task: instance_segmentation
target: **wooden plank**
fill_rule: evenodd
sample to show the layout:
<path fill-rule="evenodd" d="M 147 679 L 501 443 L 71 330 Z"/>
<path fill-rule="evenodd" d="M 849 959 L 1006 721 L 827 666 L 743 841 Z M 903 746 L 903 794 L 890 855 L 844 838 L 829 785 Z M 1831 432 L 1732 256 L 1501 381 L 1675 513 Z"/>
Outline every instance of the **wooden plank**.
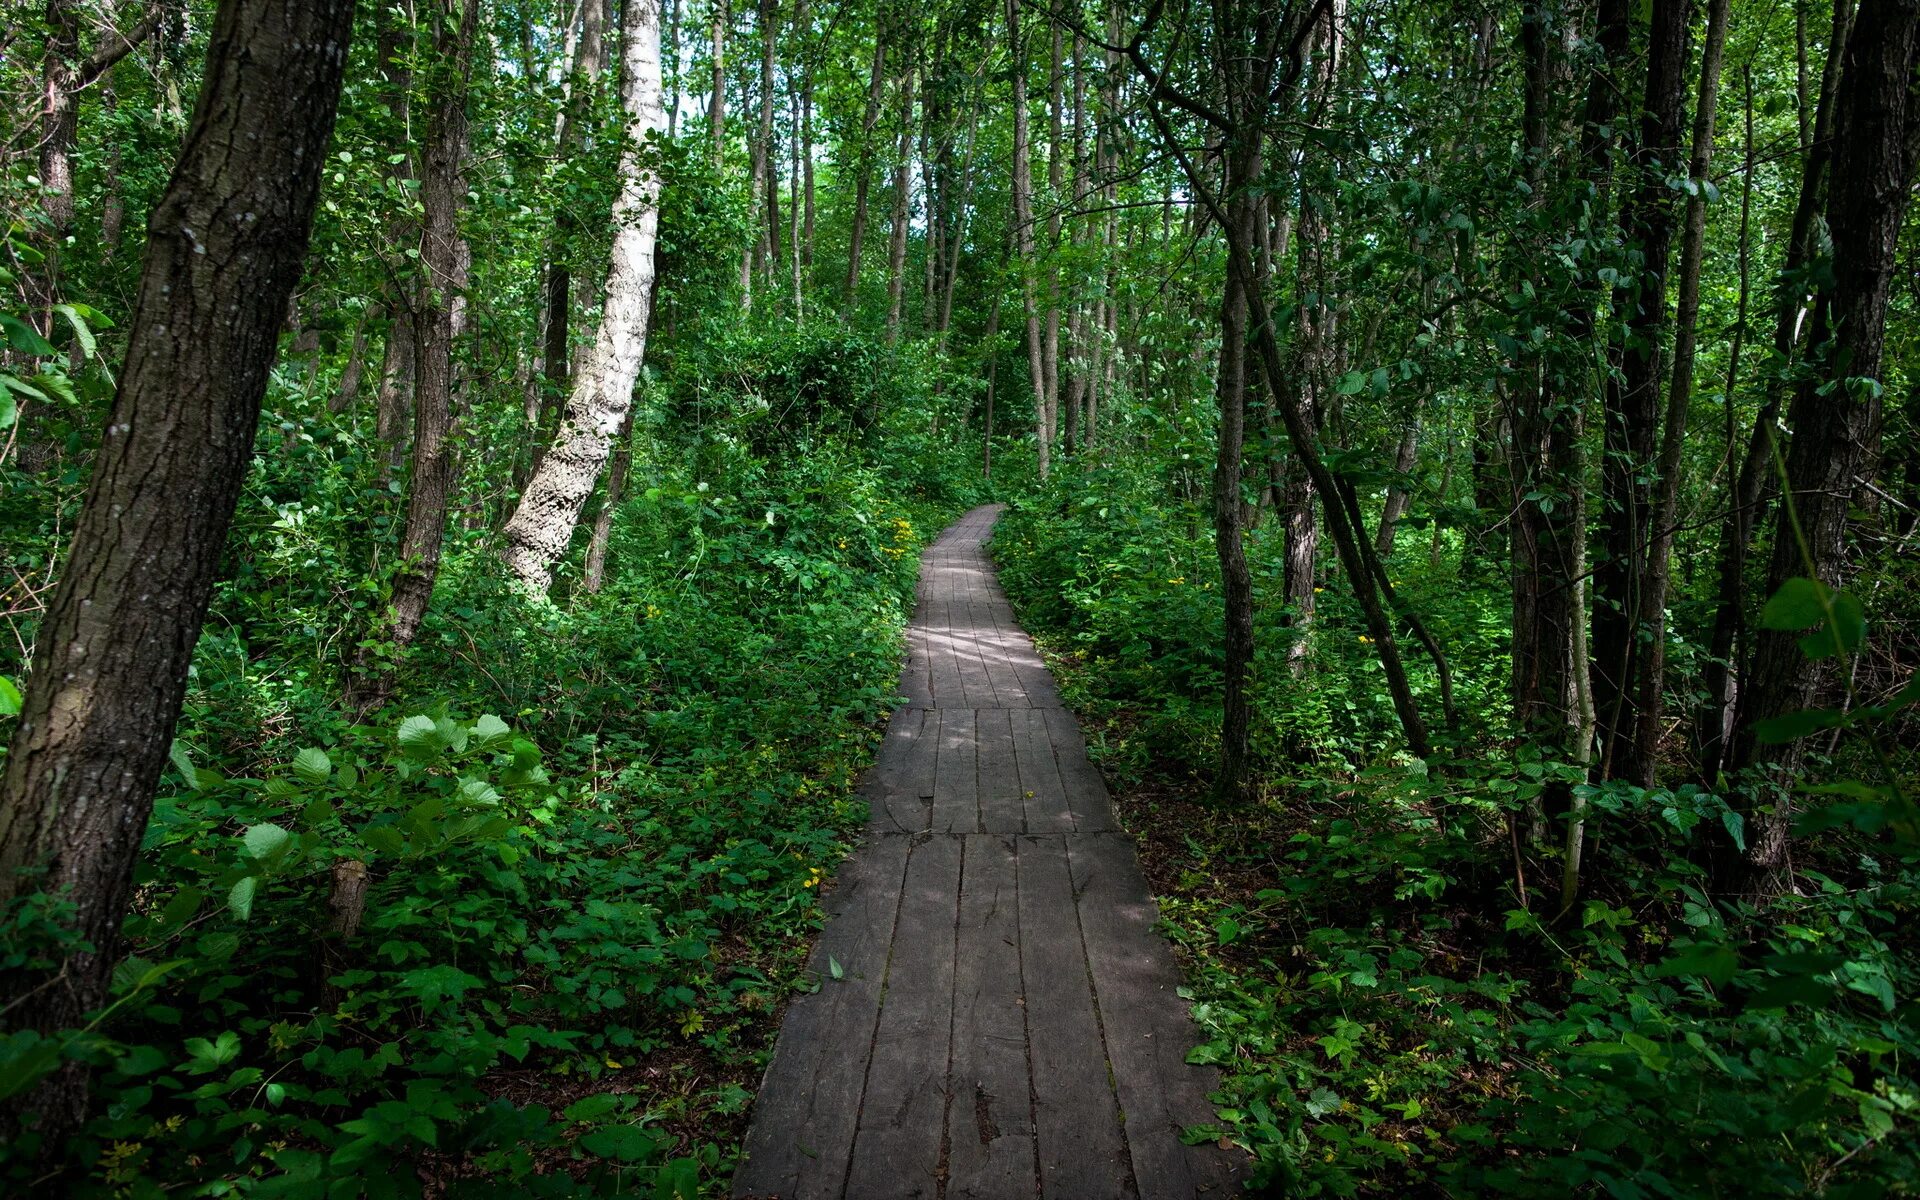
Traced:
<path fill-rule="evenodd" d="M 1030 833 L 1073 831 L 1073 817 L 1066 800 L 1065 786 L 1061 779 L 1044 719 L 1044 709 L 1008 710 L 1025 813 L 1025 829 Z"/>
<path fill-rule="evenodd" d="M 1061 702 L 1055 682 L 1047 669 L 1031 639 L 1017 623 L 1009 608 L 1002 631 L 1008 660 L 1020 680 L 1027 695 L 1029 704 L 1035 707 L 1058 707 Z"/>
<path fill-rule="evenodd" d="M 977 785 L 977 723 L 975 710 L 966 708 L 942 708 L 935 713 L 939 719 L 939 746 L 932 805 L 931 828 L 935 833 L 970 833 L 980 831 Z"/>
<path fill-rule="evenodd" d="M 999 616 L 994 605 L 977 605 L 970 609 L 970 615 L 981 649 L 982 658 L 994 696 L 994 707 L 1012 708 L 1029 706 L 1025 690 L 1018 673 L 1013 667 L 1009 638 L 1001 626 Z"/>
<path fill-rule="evenodd" d="M 831 919 L 810 959 L 810 969 L 821 984 L 818 993 L 796 997 L 789 1007 L 755 1107 L 753 1123 L 732 1185 L 735 1197 L 773 1195 L 799 1200 L 838 1196 L 847 1172 L 866 1075 L 867 1053 L 874 1035 L 910 843 L 906 836 L 877 836 L 843 867 L 825 905 Z M 840 965 L 841 979 L 831 978 L 834 962 Z"/>
<path fill-rule="evenodd" d="M 1025 832 L 1025 805 L 1019 773 L 1012 726 L 1012 713 L 1006 710 L 989 709 L 978 712 L 976 720 L 978 800 L 981 827 L 984 832 L 1017 833 Z"/>
<path fill-rule="evenodd" d="M 898 690 L 909 706 L 932 707 L 931 663 L 928 651 L 926 630 L 922 619 L 917 618 L 909 626 L 905 634 L 906 654 Z"/>
<path fill-rule="evenodd" d="M 920 841 L 909 857 L 879 1022 L 872 1043 L 872 1054 L 845 1193 L 850 1200 L 904 1200 L 937 1195 L 946 1107 L 953 996 L 955 933 L 963 839 L 936 835 Z"/>
<path fill-rule="evenodd" d="M 1111 803 L 1103 778 L 1087 757 L 1085 739 L 1073 714 L 1061 707 L 1042 712 L 1077 832 L 1098 832 L 1114 828 Z"/>
<path fill-rule="evenodd" d="M 930 709 L 909 707 L 895 710 L 875 766 L 861 785 L 872 809 L 871 827 L 884 832 L 922 832 L 928 827 L 938 716 Z"/>
<path fill-rule="evenodd" d="M 1186 1053 L 1200 1040 L 1176 991 L 1181 980 L 1169 947 L 1154 929 L 1158 915 L 1128 839 L 1116 832 L 1067 838 L 1079 919 L 1137 1183 L 1142 1197 L 1224 1195 L 1236 1187 L 1245 1158 L 1214 1146 L 1184 1147 L 1178 1137 L 1185 1126 L 1214 1121 L 1218 1117 L 1207 1096 L 1219 1084 L 1216 1070 L 1186 1064 Z"/>
<path fill-rule="evenodd" d="M 1041 1167 L 1041 1194 L 1049 1200 L 1113 1200 L 1134 1195 L 1118 1108 L 1112 1092 L 1077 920 L 1064 835 L 1029 836 L 1018 838 L 1019 906 L 1022 972 L 1026 1000 L 1038 1156 Z"/>
<path fill-rule="evenodd" d="M 996 708 L 996 700 L 985 660 L 988 648 L 983 642 L 981 631 L 970 621 L 971 605 L 957 606 L 948 634 L 956 655 L 962 690 L 962 703 L 969 708 Z"/>
<path fill-rule="evenodd" d="M 948 1175 L 946 1197 L 1000 1200 L 1034 1195 L 1036 1165 L 1019 948 L 1016 854 L 1012 836 L 987 834 L 966 838 L 957 935 L 951 1078 L 953 1091 L 947 1114 Z"/>

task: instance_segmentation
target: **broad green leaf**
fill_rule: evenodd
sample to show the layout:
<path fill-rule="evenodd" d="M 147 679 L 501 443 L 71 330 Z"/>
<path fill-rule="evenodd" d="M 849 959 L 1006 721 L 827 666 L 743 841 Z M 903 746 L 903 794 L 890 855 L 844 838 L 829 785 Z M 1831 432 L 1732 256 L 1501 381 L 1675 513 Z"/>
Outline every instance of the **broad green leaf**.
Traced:
<path fill-rule="evenodd" d="M 1832 728 L 1845 723 L 1846 715 L 1838 710 L 1802 710 L 1758 722 L 1754 726 L 1756 739 L 1763 744 L 1781 744 L 1796 740 L 1820 729 Z"/>
<path fill-rule="evenodd" d="M 23 700 L 22 695 L 15 683 L 10 679 L 0 675 L 0 716 L 14 716 L 20 713 Z"/>
<path fill-rule="evenodd" d="M 636 1126 L 616 1125 L 593 1130 L 581 1136 L 577 1143 L 581 1149 L 598 1157 L 632 1163 L 646 1160 L 655 1154 L 658 1147 L 655 1140 Z"/>
<path fill-rule="evenodd" d="M 326 783 L 332 774 L 332 765 L 329 758 L 323 750 L 311 747 L 300 750 L 295 756 L 292 763 L 292 772 L 301 782 L 310 786 L 316 786 Z"/>
<path fill-rule="evenodd" d="M 197 791 L 201 789 L 196 769 L 183 742 L 176 740 L 171 743 L 169 751 L 170 760 L 187 785 Z"/>
<path fill-rule="evenodd" d="M 62 304 L 53 305 L 53 311 L 62 317 L 72 330 L 85 358 L 92 358 L 97 352 L 96 339 L 87 322 L 73 304 Z"/>
<path fill-rule="evenodd" d="M 271 823 L 263 823 L 250 826 L 244 831 L 243 841 L 250 855 L 257 861 L 265 861 L 278 855 L 286 849 L 291 837 L 289 831 L 279 825 Z"/>
<path fill-rule="evenodd" d="M 434 756 L 443 747 L 433 718 L 422 715 L 407 717 L 400 725 L 397 732 L 398 744 L 403 751 L 414 757 L 425 758 Z"/>
<path fill-rule="evenodd" d="M 1657 977 L 1670 976 L 1701 976 L 1722 987 L 1730 982 L 1738 966 L 1738 954 L 1732 947 L 1721 943 L 1701 942 L 1684 947 L 1657 965 L 1651 973 Z"/>
<path fill-rule="evenodd" d="M 480 717 L 472 726 L 471 733 L 474 744 L 480 748 L 486 748 L 511 735 L 511 728 L 500 718 L 489 713 Z"/>
<path fill-rule="evenodd" d="M 1794 631 L 1808 628 L 1824 621 L 1831 592 L 1827 585 L 1817 580 L 1801 577 L 1787 579 L 1764 606 L 1759 621 L 1761 628 L 1779 631 Z"/>
<path fill-rule="evenodd" d="M 228 896 L 228 908 L 235 916 L 244 921 L 250 919 L 251 912 L 257 888 L 258 880 L 256 876 L 246 876 L 233 885 Z"/>

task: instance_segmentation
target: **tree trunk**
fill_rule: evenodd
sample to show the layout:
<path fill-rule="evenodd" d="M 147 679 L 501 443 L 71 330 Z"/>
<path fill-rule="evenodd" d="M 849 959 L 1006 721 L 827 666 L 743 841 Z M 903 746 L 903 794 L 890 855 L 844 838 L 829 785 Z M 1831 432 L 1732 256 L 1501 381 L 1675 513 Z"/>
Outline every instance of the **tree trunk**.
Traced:
<path fill-rule="evenodd" d="M 1776 525 L 1767 595 L 1795 576 L 1811 576 L 1837 589 L 1845 580 L 1847 516 L 1858 478 L 1874 457 L 1882 402 L 1879 388 L 1889 295 L 1899 233 L 1908 203 L 1911 170 L 1906 139 L 1920 10 L 1920 0 L 1861 0 L 1839 88 L 1827 222 L 1831 235 L 1832 277 L 1815 302 L 1810 347 L 1825 347 L 1824 369 L 1797 385 L 1788 416 L 1793 438 L 1786 460 L 1787 489 Z M 1830 673 L 1804 656 L 1796 632 L 1767 630 L 1757 633 L 1730 754 L 1734 767 L 1754 764 L 1761 750 L 1754 733 L 1756 723 L 1811 705 L 1818 687 Z M 1786 866 L 1791 813 L 1783 798 L 1761 820 L 1750 842 L 1749 861 L 1754 870 L 1773 876 Z M 1780 746 L 1772 756 L 1790 775 L 1799 761 L 1798 745 Z"/>
<path fill-rule="evenodd" d="M 1647 480 L 1652 471 L 1660 408 L 1660 344 L 1666 322 L 1666 286 L 1675 218 L 1672 189 L 1666 181 L 1679 168 L 1690 9 L 1688 0 L 1653 0 L 1647 48 L 1646 94 L 1639 124 L 1639 141 L 1631 156 L 1634 184 L 1621 209 L 1621 232 L 1627 243 L 1641 251 L 1641 265 L 1632 282 L 1615 290 L 1614 308 L 1627 316 L 1618 382 L 1607 383 L 1602 472 L 1602 556 L 1595 566 L 1592 646 L 1601 774 L 1609 777 L 1628 764 L 1636 718 L 1634 699 L 1643 656 L 1651 502 Z"/>
<path fill-rule="evenodd" d="M 1839 82 L 1850 39 L 1852 9 L 1844 0 L 1836 5 L 1816 110 L 1804 144 L 1800 187 L 1783 260 L 1772 347 L 1781 369 L 1772 373 L 1734 484 L 1718 550 L 1716 600 L 1703 680 L 1704 704 L 1695 721 L 1700 747 L 1700 778 L 1710 786 L 1716 785 L 1726 759 L 1737 703 L 1734 663 L 1745 658 L 1747 570 L 1753 533 L 1763 521 L 1765 504 L 1773 488 L 1775 430 L 1799 342 L 1806 288 L 1798 277 L 1813 253 L 1813 234 L 1832 157 L 1832 125 Z"/>
<path fill-rule="evenodd" d="M 1706 220 L 1706 190 L 1709 186 L 1718 90 L 1726 37 L 1729 0 L 1711 0 L 1693 128 L 1689 178 L 1693 187 L 1686 205 L 1675 328 L 1674 361 L 1656 481 L 1644 600 L 1646 635 L 1643 666 L 1637 676 L 1634 708 L 1638 714 L 1630 751 L 1616 769 L 1616 775 L 1644 787 L 1653 787 L 1661 736 L 1665 679 L 1666 608 L 1671 576 L 1670 563 L 1679 504 L 1682 453 L 1691 400 Z"/>
<path fill-rule="evenodd" d="M 884 21 L 877 26 L 866 105 L 862 123 L 855 173 L 855 202 L 851 225 L 845 291 L 846 312 L 852 314 L 857 298 L 857 286 L 868 214 L 872 167 L 872 139 L 878 120 L 883 94 L 886 53 L 887 26 Z"/>
<path fill-rule="evenodd" d="M 596 513 L 583 574 L 583 586 L 589 593 L 597 593 L 603 586 L 613 517 L 622 499 L 633 456 L 631 440 L 633 420 L 633 413 L 630 405 L 617 434 L 602 501 Z"/>
<path fill-rule="evenodd" d="M 384 352 L 381 378 L 376 400 L 376 440 L 380 457 L 379 480 L 382 485 L 388 484 L 404 459 L 410 436 L 412 398 L 415 380 L 415 326 L 411 312 L 401 311 L 391 319 Z"/>
<path fill-rule="evenodd" d="M 711 140 L 712 162 L 716 169 L 724 162 L 726 93 L 725 88 L 725 47 L 730 14 L 727 0 L 715 0 L 710 32 L 711 77 L 712 89 L 709 101 L 708 116 Z"/>
<path fill-rule="evenodd" d="M 627 417 L 644 353 L 653 277 L 660 181 L 641 161 L 641 138 L 665 125 L 661 84 L 659 0 L 627 0 L 622 40 L 621 98 L 628 124 L 620 161 L 621 188 L 613 212 L 615 230 L 607 278 L 603 317 L 593 345 L 580 363 L 560 430 L 506 527 L 506 564 L 523 587 L 536 593 L 548 589 L 554 566 L 565 553 L 581 511 L 607 461 L 610 444 Z"/>
<path fill-rule="evenodd" d="M 1019 0 L 1007 0 L 1007 26 L 1012 65 L 1013 144 L 1012 193 L 1016 268 L 1021 276 L 1030 374 L 1034 394 L 1037 474 L 1043 484 L 1049 475 L 1051 430 L 1047 418 L 1046 373 L 1033 275 L 1034 241 L 1032 205 L 1032 188 L 1026 88 L 1027 60 L 1019 22 Z"/>
<path fill-rule="evenodd" d="M 898 151 L 893 172 L 894 201 L 890 227 L 888 290 L 887 345 L 897 344 L 902 319 L 911 199 L 911 179 L 913 115 L 915 80 L 915 69 L 910 64 L 903 78 L 900 95 Z"/>
<path fill-rule="evenodd" d="M 343 369 L 341 378 L 329 405 L 330 410 L 336 414 L 349 411 L 357 401 L 363 376 L 366 345 L 366 326 L 368 314 L 363 313 L 355 326 L 347 361 Z"/>
<path fill-rule="evenodd" d="M 155 785 L 168 753 L 190 664 L 248 464 L 282 315 L 301 272 L 352 30 L 352 0 L 320 0 L 300 5 L 224 0 L 214 18 L 201 91 L 178 163 L 152 215 L 125 361 L 72 546 L 37 637 L 25 700 L 0 783 L 0 904 L 33 888 L 71 900 L 70 926 L 94 949 L 69 959 L 54 976 L 4 978 L 0 993 L 21 998 L 8 1024 L 45 1033 L 80 1025 L 105 999 Z M 86 1098 L 84 1069 L 72 1065 L 15 1102 L 52 1150 L 83 1118 Z"/>
<path fill-rule="evenodd" d="M 1389 486 L 1376 538 L 1376 552 L 1383 557 L 1390 556 L 1394 549 L 1397 523 L 1405 514 L 1409 506 L 1411 493 L 1406 485 L 1396 481 Z M 1419 421 L 1417 412 L 1407 419 L 1396 454 L 1394 468 L 1396 475 L 1403 479 L 1411 475 L 1418 462 Z"/>
<path fill-rule="evenodd" d="M 762 274 L 772 292 L 772 283 L 778 276 L 782 256 L 778 174 L 774 164 L 775 132 L 774 122 L 775 112 L 774 69 L 779 10 L 777 0 L 760 0 L 758 19 L 760 27 L 762 53 L 760 74 L 761 84 L 759 125 L 755 156 L 755 180 L 764 208 L 764 249 Z"/>
<path fill-rule="evenodd" d="M 423 223 L 420 261 L 423 276 L 413 312 L 414 362 L 414 434 L 408 500 L 392 587 L 390 637 L 397 650 L 410 646 L 428 610 L 442 552 L 454 463 L 451 444 L 455 303 L 458 292 L 460 175 L 467 143 L 468 103 L 479 0 L 461 0 L 458 11 L 448 1 L 435 25 L 436 80 L 423 150 L 421 192 Z M 384 700 L 391 684 L 391 668 L 375 671 L 372 693 L 362 699 L 369 707 Z"/>

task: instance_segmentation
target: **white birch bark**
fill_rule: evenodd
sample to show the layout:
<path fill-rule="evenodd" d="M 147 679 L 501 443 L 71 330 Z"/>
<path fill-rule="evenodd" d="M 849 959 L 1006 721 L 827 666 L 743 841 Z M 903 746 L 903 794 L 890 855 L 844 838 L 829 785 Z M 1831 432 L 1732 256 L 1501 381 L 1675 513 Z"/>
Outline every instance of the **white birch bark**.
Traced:
<path fill-rule="evenodd" d="M 544 593 L 550 585 L 554 565 L 565 553 L 586 501 L 607 462 L 611 446 L 629 411 L 644 352 L 653 277 L 660 180 L 642 161 L 642 145 L 647 135 L 665 129 L 660 48 L 660 0 L 628 0 L 622 40 L 621 98 L 627 121 L 627 140 L 620 159 L 621 189 L 612 211 L 616 228 L 607 277 L 603 315 L 596 337 L 577 368 L 561 425 L 506 527 L 505 564 L 526 589 Z"/>

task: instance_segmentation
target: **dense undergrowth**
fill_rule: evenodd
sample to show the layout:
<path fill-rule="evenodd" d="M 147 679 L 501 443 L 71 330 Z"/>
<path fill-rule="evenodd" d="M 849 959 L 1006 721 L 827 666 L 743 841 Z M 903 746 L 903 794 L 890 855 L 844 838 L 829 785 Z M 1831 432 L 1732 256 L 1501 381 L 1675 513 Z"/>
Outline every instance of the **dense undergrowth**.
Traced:
<path fill-rule="evenodd" d="M 357 426 L 291 371 L 276 384 L 257 457 L 144 850 L 113 1007 L 86 1032 L 48 1039 L 20 1030 L 3 1047 L 9 1092 L 66 1056 L 92 1070 L 99 1113 L 69 1151 L 70 1195 L 696 1195 L 724 1186 L 780 1009 L 802 977 L 820 885 L 865 815 L 851 783 L 869 757 L 898 680 L 898 650 L 923 539 L 975 496 L 962 458 L 927 453 L 925 371 L 852 334 L 782 339 L 718 336 L 654 395 L 633 488 L 618 517 L 605 590 L 530 603 L 503 583 L 490 521 L 455 530 L 428 627 L 405 664 L 394 704 L 363 717 L 341 699 L 346 665 L 382 611 L 384 571 L 366 568 L 390 537 L 396 501 Z M 24 573 L 54 548 L 75 496 L 19 476 L 41 506 L 9 506 Z M 50 912 L 29 906 L 4 934 L 11 969 L 60 955 Z M 9 1193 L 35 1178 L 30 1137 L 0 1152 Z M 713 405 L 701 420 L 686 397 L 696 387 Z"/>
<path fill-rule="evenodd" d="M 1578 768 L 1540 759 L 1504 733 L 1503 579 L 1462 572 L 1456 535 L 1404 529 L 1392 570 L 1454 659 L 1463 720 L 1445 756 L 1425 765 L 1394 749 L 1393 715 L 1358 623 L 1327 586 L 1297 679 L 1287 665 L 1295 636 L 1277 605 L 1258 609 L 1254 739 L 1264 786 L 1256 805 L 1221 812 L 1205 797 L 1218 728 L 1219 610 L 1205 517 L 1146 498 L 1152 479 L 1110 467 L 1085 474 L 1076 489 L 1016 503 L 992 544 L 1022 619 L 1040 637 L 1138 836 L 1168 931 L 1182 949 L 1203 1040 L 1190 1058 L 1223 1068 L 1219 1129 L 1255 1154 L 1259 1182 L 1288 1195 L 1367 1195 L 1876 1196 L 1920 1190 L 1920 956 L 1911 932 L 1920 898 L 1911 845 L 1857 830 L 1832 808 L 1808 822 L 1793 893 L 1760 907 L 1714 882 L 1712 863 L 1745 835 L 1725 798 L 1697 788 L 1587 787 Z M 1564 913 L 1530 828 L 1545 784 L 1573 784 L 1589 802 L 1588 890 Z M 1249 544 L 1257 588 L 1278 586 L 1279 535 L 1262 529 Z M 1833 784 L 1862 769 L 1842 749 L 1813 782 Z M 1416 664 L 1415 684 L 1430 697 L 1437 681 Z"/>

